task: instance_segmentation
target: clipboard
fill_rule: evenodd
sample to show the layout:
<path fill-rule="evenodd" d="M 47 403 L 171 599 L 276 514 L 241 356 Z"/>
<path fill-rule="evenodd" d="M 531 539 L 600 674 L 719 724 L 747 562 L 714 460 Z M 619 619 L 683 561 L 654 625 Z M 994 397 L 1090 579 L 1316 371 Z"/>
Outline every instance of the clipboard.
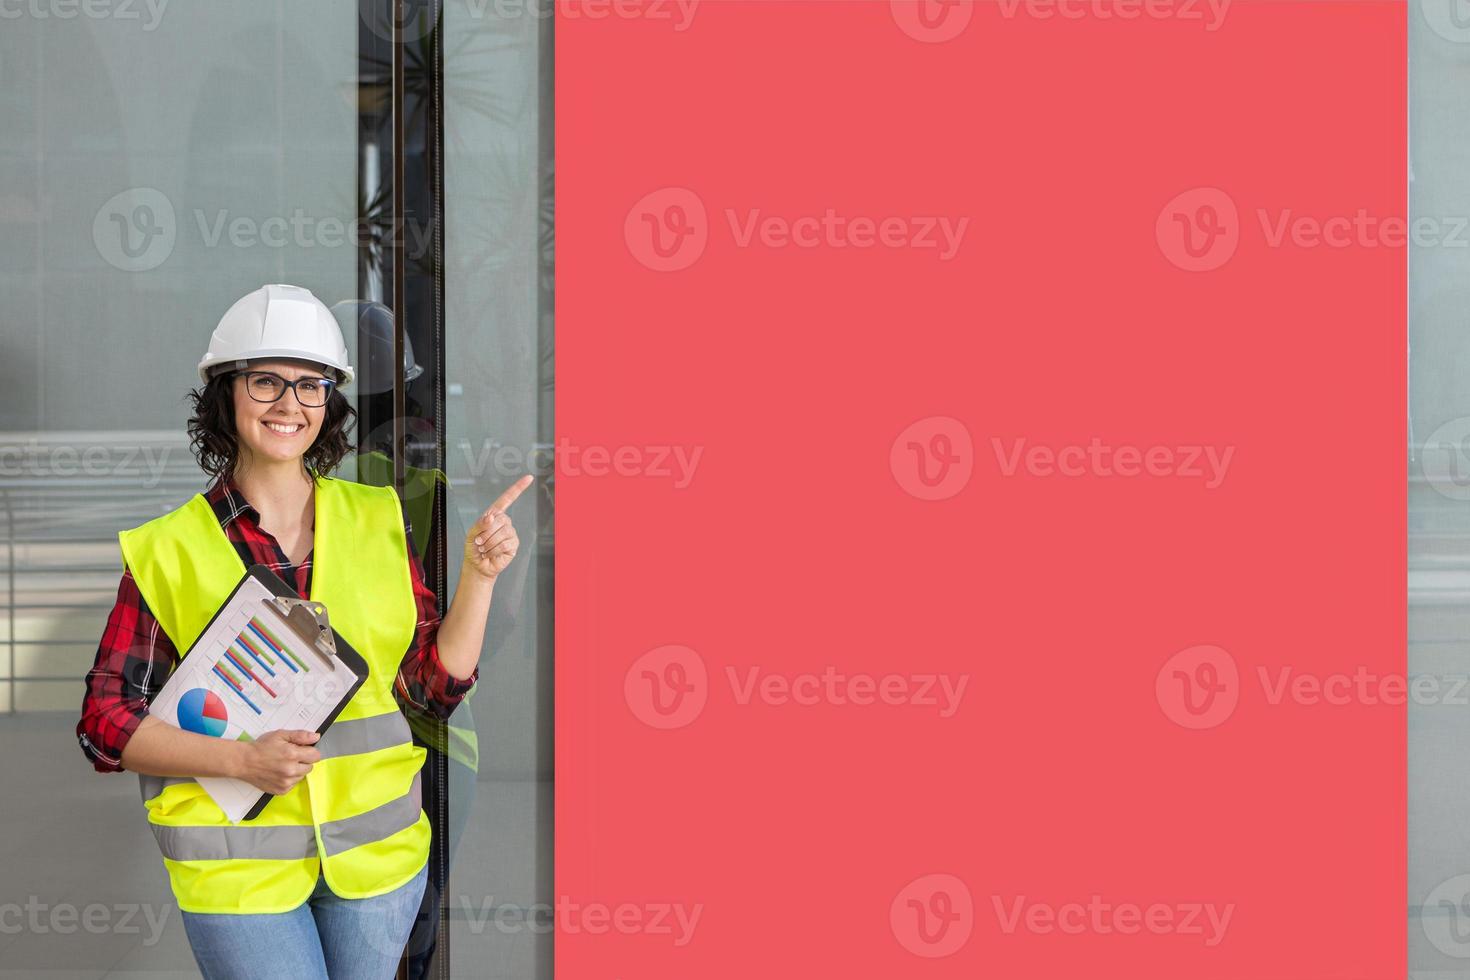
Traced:
<path fill-rule="evenodd" d="M 331 626 L 326 605 L 300 596 L 265 565 L 251 565 L 181 659 L 148 711 L 170 725 L 201 734 L 247 741 L 269 730 L 294 727 L 324 734 L 371 674 L 363 657 Z M 234 822 L 256 818 L 274 797 L 244 781 L 222 777 L 199 777 L 197 781 Z"/>

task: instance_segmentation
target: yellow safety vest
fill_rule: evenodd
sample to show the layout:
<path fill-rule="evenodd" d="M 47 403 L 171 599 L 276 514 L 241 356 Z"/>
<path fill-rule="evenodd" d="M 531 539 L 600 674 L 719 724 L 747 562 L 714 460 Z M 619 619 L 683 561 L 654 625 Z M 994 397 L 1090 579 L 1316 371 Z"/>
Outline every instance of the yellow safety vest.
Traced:
<path fill-rule="evenodd" d="M 256 818 L 233 825 L 194 779 L 141 776 L 143 798 L 180 908 L 188 912 L 245 914 L 278 913 L 294 909 L 309 897 L 321 872 L 336 895 L 357 900 L 386 893 L 408 882 L 427 862 L 432 827 L 421 805 L 420 770 L 427 752 L 416 744 L 393 696 L 393 684 L 417 623 L 400 505 L 392 487 L 370 487 L 323 477 L 315 490 L 315 536 L 310 600 L 325 603 L 332 625 L 370 665 L 370 676 L 316 746 L 323 758 L 289 793 L 274 798 Z M 193 643 L 246 570 L 208 501 L 200 494 L 173 512 L 119 535 L 124 560 L 153 615 L 181 653 Z"/>

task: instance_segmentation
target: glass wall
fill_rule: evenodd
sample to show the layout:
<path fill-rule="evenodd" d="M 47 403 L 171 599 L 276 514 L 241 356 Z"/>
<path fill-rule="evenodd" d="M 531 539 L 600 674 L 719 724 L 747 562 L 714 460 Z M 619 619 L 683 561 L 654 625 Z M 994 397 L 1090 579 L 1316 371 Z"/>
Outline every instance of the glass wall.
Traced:
<path fill-rule="evenodd" d="M 392 481 L 393 384 L 403 385 L 407 439 L 401 450 L 417 544 L 444 611 L 456 590 L 464 530 L 524 471 L 538 480 L 513 508 L 522 550 L 497 585 L 477 687 L 446 729 L 411 717 L 417 738 L 433 750 L 425 781 L 442 881 L 410 946 L 410 976 L 551 977 L 552 731 L 552 5 L 417 1 L 404 6 L 405 138 L 396 145 L 391 115 L 392 1 L 74 3 L 0 4 L 0 433 L 0 604 L 0 725 L 6 793 L 5 875 L 0 876 L 0 976 L 197 976 L 132 776 L 93 774 L 73 736 L 83 686 L 122 574 L 115 534 L 173 509 L 206 485 L 185 440 L 186 398 L 211 330 L 232 301 L 267 282 L 304 285 L 329 304 L 357 300 L 342 316 L 351 359 L 358 367 L 359 448 L 341 474 L 377 484 Z M 391 214 L 395 152 L 405 164 L 402 270 L 396 270 Z M 395 274 L 407 284 L 399 325 L 413 353 L 395 364 L 391 307 Z"/>
<path fill-rule="evenodd" d="M 451 755 L 448 821 L 456 841 L 447 890 L 452 976 L 527 978 L 552 976 L 552 519 L 553 333 L 552 4 L 475 5 L 460 1 L 444 6 L 444 180 L 446 207 L 444 278 L 445 449 L 452 490 L 449 577 L 456 581 L 462 530 L 525 471 L 537 479 L 511 511 L 522 541 L 518 557 L 497 583 L 478 689 L 452 723 L 473 730 L 479 758 L 468 769 Z"/>
<path fill-rule="evenodd" d="M 184 437 L 188 390 L 212 328 L 233 300 L 267 282 L 305 285 L 326 302 L 392 296 L 373 271 L 381 201 L 361 201 L 362 188 L 383 185 L 381 132 L 364 135 L 363 116 L 381 109 L 384 17 L 359 13 L 358 0 L 83 4 L 42 1 L 0 5 L 0 391 L 0 517 L 4 530 L 0 588 L 0 770 L 7 786 L 0 900 L 0 977 L 196 976 L 196 971 L 140 801 L 135 776 L 93 774 L 73 738 L 83 686 L 122 572 L 115 534 L 175 508 L 205 485 Z M 516 596 L 540 602 L 535 588 L 504 586 L 496 609 L 511 608 L 491 634 L 500 643 L 529 642 L 513 625 Z M 489 792 L 477 813 L 485 840 L 510 795 Z M 491 340 L 489 323 L 476 323 L 472 347 Z M 488 780 L 511 771 L 499 763 L 481 768 Z M 349 357 L 359 363 L 357 332 L 348 330 Z M 509 744 L 491 758 L 522 758 Z M 520 432 L 496 426 L 498 438 Z"/>
<path fill-rule="evenodd" d="M 1470 25 L 1455 15 L 1456 4 L 1409 5 L 1410 135 L 1409 213 L 1416 229 L 1409 255 L 1410 399 L 1408 643 L 1408 822 L 1408 958 L 1411 978 L 1470 977 L 1470 828 L 1464 818 L 1470 783 L 1465 764 L 1470 745 L 1470 717 L 1466 697 L 1470 675 L 1470 240 L 1464 228 L 1470 219 L 1470 116 L 1464 111 L 1470 91 Z"/>
<path fill-rule="evenodd" d="M 329 234 L 354 219 L 357 133 L 352 104 L 357 38 L 355 9 L 349 6 L 204 3 L 156 6 L 102 5 L 93 17 L 67 5 L 7 6 L 0 42 L 0 313 L 0 475 L 12 573 L 6 583 L 5 672 L 0 678 L 0 705 L 9 710 L 73 710 L 117 581 L 116 532 L 134 518 L 156 516 L 199 487 L 200 477 L 183 440 L 185 394 L 214 323 L 235 298 L 266 282 L 293 282 L 332 299 L 350 297 L 355 289 L 355 247 Z"/>

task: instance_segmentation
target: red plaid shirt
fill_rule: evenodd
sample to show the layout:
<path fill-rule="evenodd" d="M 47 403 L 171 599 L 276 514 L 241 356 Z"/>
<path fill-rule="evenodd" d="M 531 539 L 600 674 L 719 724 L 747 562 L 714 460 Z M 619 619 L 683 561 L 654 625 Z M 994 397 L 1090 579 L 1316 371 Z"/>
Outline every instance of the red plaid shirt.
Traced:
<path fill-rule="evenodd" d="M 81 718 L 76 730 L 80 746 L 99 772 L 122 772 L 121 751 L 147 713 L 149 702 L 161 689 L 180 658 L 175 646 L 148 609 L 130 571 L 125 570 L 92 668 L 87 675 Z M 405 515 L 405 532 L 410 535 L 407 552 L 418 619 L 414 637 L 402 661 L 395 690 L 407 706 L 446 719 L 478 679 L 478 669 L 461 681 L 448 673 L 439 660 L 436 640 L 440 622 L 435 594 L 424 585 L 422 567 L 413 545 L 409 523 Z M 258 513 L 230 479 L 212 486 L 205 495 L 244 565 L 265 564 L 304 598 L 309 598 L 313 554 L 293 568 L 274 536 L 260 527 Z"/>

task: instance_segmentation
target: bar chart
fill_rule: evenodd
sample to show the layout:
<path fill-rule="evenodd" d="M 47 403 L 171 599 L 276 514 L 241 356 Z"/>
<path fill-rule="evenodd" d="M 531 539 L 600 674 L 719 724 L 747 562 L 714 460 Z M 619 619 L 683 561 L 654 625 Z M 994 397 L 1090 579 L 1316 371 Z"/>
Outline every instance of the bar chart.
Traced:
<path fill-rule="evenodd" d="M 252 617 L 212 665 L 212 672 L 223 681 L 234 698 L 257 715 L 264 714 L 261 705 L 274 704 L 280 696 L 272 685 L 279 673 L 303 674 L 312 672 L 310 665 L 282 642 L 277 634 L 258 617 Z"/>

